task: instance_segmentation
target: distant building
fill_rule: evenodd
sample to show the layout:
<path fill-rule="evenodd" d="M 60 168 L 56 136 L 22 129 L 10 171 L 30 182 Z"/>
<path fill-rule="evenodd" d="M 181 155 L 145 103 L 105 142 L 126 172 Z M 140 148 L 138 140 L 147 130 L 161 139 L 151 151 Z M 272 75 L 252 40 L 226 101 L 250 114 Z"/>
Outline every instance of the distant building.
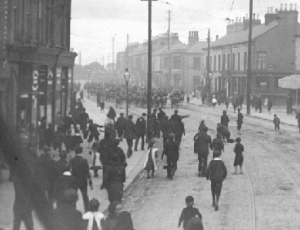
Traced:
<path fill-rule="evenodd" d="M 40 118 L 45 116 L 48 122 L 55 123 L 55 118 L 58 112 L 63 116 L 71 109 L 71 90 L 74 61 L 76 53 L 70 51 L 70 31 L 71 9 L 71 0 L 63 1 L 3 0 L 0 4 L 0 28 L 1 32 L 0 45 L 0 112 L 5 116 L 8 121 L 19 126 L 37 125 Z"/>
<path fill-rule="evenodd" d="M 170 46 L 168 46 L 168 34 L 162 34 L 153 38 L 152 43 L 152 78 L 154 87 L 163 87 L 161 86 L 171 87 L 174 89 L 182 89 L 188 92 L 200 88 L 203 84 L 205 71 L 204 64 L 204 53 L 203 48 L 207 47 L 207 42 L 199 42 L 198 32 L 196 31 L 189 32 L 188 44 L 185 44 L 180 41 L 177 33 L 170 34 Z M 148 60 L 148 43 L 146 42 L 142 44 L 134 43 L 129 44 L 125 52 L 125 57 L 126 57 L 128 51 L 128 65 L 132 80 L 137 84 L 147 86 Z M 118 67 L 123 65 L 118 64 L 118 61 L 124 62 L 126 58 L 121 58 L 116 62 Z"/>
<path fill-rule="evenodd" d="M 295 36 L 300 29 L 298 21 L 298 12 L 292 3 L 289 10 L 281 4 L 281 9 L 273 12 L 273 8 L 268 8 L 268 12 L 265 16 L 265 23 L 262 24 L 258 16 L 253 15 L 252 53 L 251 62 L 252 60 L 251 91 L 252 94 L 258 94 L 276 99 L 283 100 L 288 92 L 286 89 L 279 88 L 278 84 L 278 80 L 295 72 Z M 227 26 L 227 35 L 211 43 L 210 58 L 210 67 L 212 75 L 212 89 L 214 93 L 221 90 L 226 90 L 228 96 L 232 96 L 240 94 L 246 94 L 247 78 L 247 70 L 249 21 L 248 16 L 242 19 L 238 19 Z M 205 49 L 205 56 L 207 56 L 207 49 Z"/>

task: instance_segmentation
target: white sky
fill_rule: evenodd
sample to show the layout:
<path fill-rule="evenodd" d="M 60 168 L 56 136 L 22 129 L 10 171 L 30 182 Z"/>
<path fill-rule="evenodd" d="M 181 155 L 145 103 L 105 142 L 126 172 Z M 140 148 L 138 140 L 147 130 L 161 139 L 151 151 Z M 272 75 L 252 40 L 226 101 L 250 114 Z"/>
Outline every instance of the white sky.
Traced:
<path fill-rule="evenodd" d="M 129 42 L 142 42 L 148 38 L 148 2 L 139 0 L 72 0 L 71 42 L 71 46 L 76 53 L 82 52 L 82 64 L 87 64 L 96 60 L 103 64 L 103 55 L 105 59 L 105 64 L 112 61 L 112 38 L 115 37 L 115 58 L 117 52 L 124 51 L 126 44 L 126 37 L 129 33 Z M 154 36 L 167 31 L 168 21 L 168 16 L 167 11 L 171 9 L 171 32 L 175 33 L 179 33 L 179 38 L 182 42 L 187 43 L 188 31 L 199 31 L 200 40 L 207 39 L 207 31 L 210 27 L 213 41 L 216 35 L 225 36 L 227 23 L 226 18 L 235 19 L 237 17 L 243 17 L 249 13 L 249 0 L 161 0 L 152 2 L 152 35 Z M 298 11 L 300 4 L 298 0 L 254 0 L 254 13 L 259 14 L 259 18 L 264 22 L 264 15 L 267 11 L 267 7 L 280 8 L 280 3 L 287 4 L 289 10 L 291 2 L 293 5 L 298 2 Z M 78 56 L 75 61 L 78 63 Z"/>

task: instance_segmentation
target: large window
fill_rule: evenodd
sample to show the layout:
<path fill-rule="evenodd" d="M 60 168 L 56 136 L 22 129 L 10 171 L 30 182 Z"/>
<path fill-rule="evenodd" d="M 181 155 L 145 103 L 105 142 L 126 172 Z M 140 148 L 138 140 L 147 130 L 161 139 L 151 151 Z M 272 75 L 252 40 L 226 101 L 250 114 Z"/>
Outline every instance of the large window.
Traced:
<path fill-rule="evenodd" d="M 257 55 L 257 69 L 266 69 L 267 67 L 267 54 L 263 52 L 258 52 Z"/>
<path fill-rule="evenodd" d="M 248 69 L 247 68 L 247 63 L 248 59 L 247 56 L 247 52 L 244 52 L 244 70 Z"/>
<path fill-rule="evenodd" d="M 168 68 L 168 59 L 169 58 L 165 57 L 163 59 L 163 68 L 166 69 Z"/>
<path fill-rule="evenodd" d="M 213 64 L 213 70 L 216 71 L 216 55 L 214 55 Z"/>
<path fill-rule="evenodd" d="M 228 54 L 227 57 L 227 70 L 230 70 L 230 54 Z"/>
<path fill-rule="evenodd" d="M 223 54 L 222 61 L 222 70 L 225 70 L 225 66 L 226 58 L 225 54 Z"/>
<path fill-rule="evenodd" d="M 238 53 L 238 62 L 237 65 L 238 63 L 237 68 L 238 72 L 240 69 L 240 53 Z"/>
<path fill-rule="evenodd" d="M 176 69 L 181 69 L 181 57 L 179 56 L 175 57 L 173 59 L 173 68 Z"/>
<path fill-rule="evenodd" d="M 235 71 L 235 53 L 233 53 L 232 60 L 232 70 Z"/>
<path fill-rule="evenodd" d="M 218 55 L 218 69 L 220 72 L 221 68 L 221 55 Z"/>
<path fill-rule="evenodd" d="M 201 68 L 200 61 L 200 57 L 194 57 L 193 62 L 193 69 L 198 70 L 202 69 Z"/>

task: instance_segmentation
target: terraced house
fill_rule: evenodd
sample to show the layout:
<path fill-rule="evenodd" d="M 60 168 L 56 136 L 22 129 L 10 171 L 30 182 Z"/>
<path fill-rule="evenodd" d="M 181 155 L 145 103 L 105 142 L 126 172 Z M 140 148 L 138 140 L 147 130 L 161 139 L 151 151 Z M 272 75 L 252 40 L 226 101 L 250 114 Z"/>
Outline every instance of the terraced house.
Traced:
<path fill-rule="evenodd" d="M 288 90 L 279 88 L 278 84 L 278 80 L 284 77 L 295 73 L 295 52 L 295 35 L 300 34 L 300 26 L 298 22 L 298 15 L 297 6 L 292 4 L 288 8 L 287 4 L 281 4 L 280 10 L 270 7 L 265 15 L 265 22 L 261 23 L 258 15 L 253 14 L 253 30 L 251 46 L 252 52 L 251 60 L 252 64 L 251 86 L 253 94 L 257 93 L 262 95 L 271 97 L 278 100 L 284 100 Z M 212 75 L 212 87 L 213 91 L 218 91 L 224 89 L 227 91 L 227 96 L 231 96 L 239 94 L 246 94 L 247 62 L 249 23 L 247 16 L 242 19 L 236 18 L 235 22 L 231 22 L 227 27 L 227 34 L 211 44 L 210 61 L 210 67 Z"/>

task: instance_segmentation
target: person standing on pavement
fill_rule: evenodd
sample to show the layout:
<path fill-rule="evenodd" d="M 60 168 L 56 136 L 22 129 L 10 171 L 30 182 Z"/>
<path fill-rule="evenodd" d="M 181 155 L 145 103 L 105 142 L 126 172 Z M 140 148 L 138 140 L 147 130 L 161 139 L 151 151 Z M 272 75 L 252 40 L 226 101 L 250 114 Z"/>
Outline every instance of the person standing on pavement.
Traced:
<path fill-rule="evenodd" d="M 63 150 L 59 152 L 60 158 L 59 160 L 55 162 L 54 166 L 55 166 L 56 175 L 58 176 L 62 175 L 66 167 L 69 163 L 67 159 L 66 160 L 67 156 L 67 151 Z"/>
<path fill-rule="evenodd" d="M 70 161 L 72 168 L 72 175 L 76 178 L 77 186 L 81 192 L 83 199 L 83 200 L 85 211 L 87 211 L 88 207 L 89 198 L 88 197 L 88 183 L 91 189 L 93 189 L 93 185 L 91 177 L 89 170 L 89 166 L 87 160 L 83 158 L 82 154 L 83 150 L 84 149 L 80 146 L 75 149 L 75 152 L 76 156 Z"/>
<path fill-rule="evenodd" d="M 163 151 L 162 158 L 163 160 L 163 156 L 166 155 L 167 159 L 167 177 L 172 180 L 177 169 L 177 162 L 179 159 L 179 149 L 177 144 L 175 141 L 175 134 L 171 133 L 170 135 L 169 133 L 169 138 L 165 145 L 165 147 Z"/>
<path fill-rule="evenodd" d="M 91 118 L 89 121 L 89 136 L 87 142 L 88 140 L 88 148 L 90 149 L 91 142 L 94 140 L 97 141 L 99 141 L 99 138 L 100 134 L 98 130 L 98 128 L 100 128 L 104 127 L 93 123 L 93 121 Z"/>
<path fill-rule="evenodd" d="M 84 139 L 86 139 L 88 134 L 87 125 L 88 125 L 89 117 L 88 113 L 87 113 L 85 108 L 84 107 L 82 111 L 81 111 L 79 115 L 80 125 L 80 129 L 82 132 Z"/>
<path fill-rule="evenodd" d="M 228 128 L 228 125 L 229 121 L 230 121 L 226 111 L 223 111 L 223 115 L 221 117 L 221 124 Z"/>
<path fill-rule="evenodd" d="M 129 115 L 127 120 L 124 134 L 124 138 L 126 139 L 128 147 L 127 153 L 127 157 L 130 158 L 132 155 L 133 139 L 137 138 L 136 137 L 136 134 L 135 125 L 133 121 L 132 122 L 133 116 L 134 115 Z"/>
<path fill-rule="evenodd" d="M 268 109 L 269 114 L 271 114 L 271 109 L 273 105 L 272 100 L 270 99 L 268 99 L 267 109 Z"/>
<path fill-rule="evenodd" d="M 174 128 L 175 140 L 179 148 L 180 148 L 181 141 L 182 139 L 182 135 L 185 135 L 185 130 L 184 123 L 183 123 L 181 118 L 180 117 L 177 123 L 175 123 Z"/>
<path fill-rule="evenodd" d="M 206 127 L 205 122 L 206 121 L 202 120 L 201 121 L 198 128 L 198 132 L 202 132 L 204 127 Z"/>
<path fill-rule="evenodd" d="M 169 134 L 172 133 L 172 128 L 171 121 L 168 120 L 168 116 L 165 116 L 162 121 L 160 125 L 160 128 L 162 133 L 163 141 L 163 148 L 165 148 L 165 145 L 169 137 Z"/>
<path fill-rule="evenodd" d="M 110 133 L 106 132 L 105 131 L 104 137 L 99 143 L 98 151 L 100 154 L 100 160 L 102 165 L 103 173 L 104 174 L 105 169 L 108 164 L 109 160 L 109 151 L 112 145 L 113 141 L 110 137 Z"/>
<path fill-rule="evenodd" d="M 219 199 L 221 194 L 222 184 L 227 175 L 227 169 L 223 161 L 219 158 L 221 154 L 220 150 L 219 152 L 215 151 L 215 158 L 210 162 L 207 170 L 206 175 L 207 180 L 211 179 L 211 184 L 212 198 L 213 202 L 212 205 L 215 209 L 215 211 L 217 211 L 219 207 Z"/>
<path fill-rule="evenodd" d="M 109 132 L 110 133 L 110 137 L 113 139 L 117 138 L 116 137 L 115 123 L 113 119 L 108 115 L 110 114 L 107 114 L 107 118 L 106 118 L 104 126 L 105 128 L 105 132 Z"/>
<path fill-rule="evenodd" d="M 221 134 L 219 133 L 218 132 L 215 139 L 213 139 L 212 144 L 211 146 L 210 146 L 213 151 L 213 155 L 214 157 L 214 152 L 219 151 L 221 151 L 221 153 L 224 152 L 224 145 Z"/>
<path fill-rule="evenodd" d="M 102 167 L 100 159 L 100 153 L 98 152 L 99 144 L 98 142 L 94 142 L 92 146 L 92 150 L 91 155 L 92 164 L 91 169 L 92 169 L 94 173 L 94 177 L 98 177 L 98 170 L 102 169 Z"/>
<path fill-rule="evenodd" d="M 178 225 L 178 227 L 180 227 L 182 222 L 183 224 L 183 228 L 184 230 L 188 230 L 188 226 L 189 222 L 193 217 L 197 217 L 201 220 L 202 220 L 202 216 L 198 209 L 194 207 L 194 199 L 192 196 L 188 196 L 185 198 L 185 202 L 187 207 L 182 210 L 179 220 Z"/>
<path fill-rule="evenodd" d="M 197 133 L 194 137 L 194 141 L 196 142 L 195 146 L 198 154 L 198 162 L 199 160 L 198 169 L 198 176 L 201 177 L 201 176 L 205 177 L 206 170 L 207 164 L 207 160 L 209 152 L 209 149 L 212 144 L 211 136 L 207 134 L 208 128 L 206 127 L 204 127 L 202 132 Z"/>
<path fill-rule="evenodd" d="M 123 137 L 125 129 L 126 123 L 126 118 L 124 117 L 124 113 L 120 113 L 120 118 L 119 116 L 116 122 L 115 127 L 117 131 L 118 137 L 122 142 L 123 138 Z"/>
<path fill-rule="evenodd" d="M 135 151 L 137 151 L 137 146 L 140 138 L 141 140 L 141 150 L 144 150 L 144 145 L 146 130 L 146 121 L 145 116 L 146 118 L 146 113 L 144 113 L 143 112 L 142 117 L 138 118 L 135 125 L 136 135 L 137 133 L 135 144 Z"/>
<path fill-rule="evenodd" d="M 105 188 L 107 189 L 109 202 L 111 203 L 115 201 L 121 202 L 123 194 L 124 182 L 125 184 L 126 178 L 126 172 L 123 163 L 120 158 L 117 154 L 114 154 L 111 158 L 111 160 L 105 170 L 103 177 L 103 183 L 100 188 L 101 190 Z"/>
<path fill-rule="evenodd" d="M 109 117 L 115 122 L 116 114 L 116 113 L 112 106 L 111 106 L 107 115 Z"/>
<path fill-rule="evenodd" d="M 160 106 L 159 111 L 157 115 L 157 118 L 159 122 L 163 122 L 162 121 L 166 115 L 166 114 L 162 109 Z"/>
<path fill-rule="evenodd" d="M 241 112 L 239 107 L 238 109 L 237 124 L 237 129 L 239 134 L 242 132 L 240 132 L 243 122 L 243 118 L 244 118 L 242 113 Z"/>

